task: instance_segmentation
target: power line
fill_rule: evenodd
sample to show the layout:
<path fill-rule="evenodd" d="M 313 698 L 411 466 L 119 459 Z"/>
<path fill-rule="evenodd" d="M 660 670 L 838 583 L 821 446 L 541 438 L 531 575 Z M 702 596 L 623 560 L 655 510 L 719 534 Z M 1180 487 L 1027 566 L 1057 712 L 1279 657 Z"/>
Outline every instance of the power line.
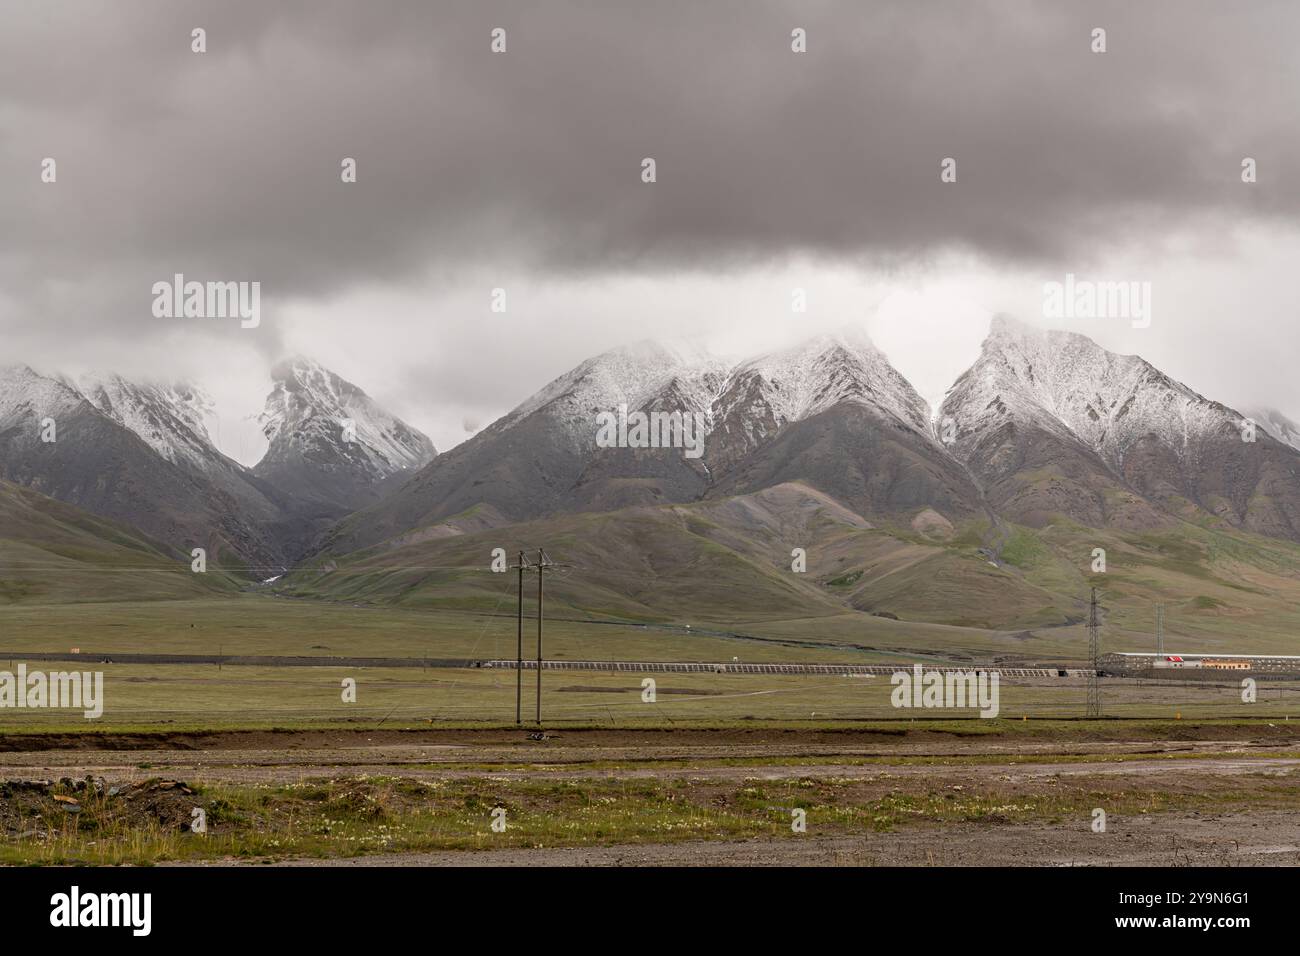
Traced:
<path fill-rule="evenodd" d="M 523 624 L 524 571 L 535 568 L 538 574 L 537 607 L 537 637 L 536 658 L 537 680 L 536 703 L 536 724 L 541 725 L 542 678 L 543 662 L 544 590 L 543 578 L 545 571 L 569 570 L 573 566 L 552 562 L 543 547 L 538 547 L 536 566 L 529 566 L 524 550 L 518 551 L 518 563 L 514 566 L 518 571 L 516 686 L 516 725 L 522 724 Z"/>

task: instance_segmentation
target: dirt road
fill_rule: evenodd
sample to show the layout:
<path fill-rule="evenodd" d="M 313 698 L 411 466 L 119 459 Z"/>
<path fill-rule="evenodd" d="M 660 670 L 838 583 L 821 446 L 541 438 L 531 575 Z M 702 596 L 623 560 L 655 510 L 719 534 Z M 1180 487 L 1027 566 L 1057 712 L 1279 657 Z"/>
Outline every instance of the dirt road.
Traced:
<path fill-rule="evenodd" d="M 785 734 L 715 733 L 673 735 L 601 732 L 563 732 L 538 741 L 518 732 L 428 734 L 363 732 L 339 735 L 320 732 L 225 734 L 201 738 L 105 738 L 102 748 L 90 749 L 83 737 L 71 748 L 0 750 L 0 778 L 97 777 L 116 783 L 163 775 L 213 783 L 277 783 L 339 774 L 404 777 L 414 779 L 656 779 L 706 777 L 723 780 L 804 777 L 872 778 L 885 774 L 914 777 L 1030 779 L 1066 775 L 1219 776 L 1246 773 L 1288 773 L 1300 765 L 1299 744 L 1269 738 L 1218 740 L 1047 741 L 968 738 L 923 735 L 828 735 L 826 739 Z"/>

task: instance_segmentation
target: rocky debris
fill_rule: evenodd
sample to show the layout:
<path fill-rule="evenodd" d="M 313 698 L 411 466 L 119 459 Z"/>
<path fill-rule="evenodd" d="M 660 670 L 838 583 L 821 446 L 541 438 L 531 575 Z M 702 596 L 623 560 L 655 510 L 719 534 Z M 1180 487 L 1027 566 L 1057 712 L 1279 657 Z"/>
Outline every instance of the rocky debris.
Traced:
<path fill-rule="evenodd" d="M 188 831 L 193 809 L 199 802 L 195 791 L 182 781 L 155 779 L 109 787 L 104 779 L 88 776 L 80 780 L 64 777 L 57 781 L 41 780 L 36 781 L 14 780 L 0 782 L 0 835 L 9 839 L 43 838 L 66 826 L 70 816 L 77 819 L 76 828 L 84 830 L 95 830 L 115 826 L 138 827 L 150 824 L 180 831 Z"/>

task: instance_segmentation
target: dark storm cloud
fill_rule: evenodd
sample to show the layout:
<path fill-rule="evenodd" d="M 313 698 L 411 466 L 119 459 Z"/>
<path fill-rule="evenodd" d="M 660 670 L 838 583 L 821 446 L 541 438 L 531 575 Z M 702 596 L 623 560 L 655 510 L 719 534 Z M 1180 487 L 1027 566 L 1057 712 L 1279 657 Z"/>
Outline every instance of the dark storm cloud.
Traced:
<path fill-rule="evenodd" d="M 518 2 L 21 2 L 0 2 L 0 319 L 27 339 L 37 322 L 61 329 L 148 327 L 151 283 L 179 271 L 194 279 L 260 279 L 266 308 L 293 296 L 325 297 L 354 283 L 396 283 L 432 267 L 451 284 L 464 267 L 577 272 L 686 266 L 716 269 L 799 252 L 860 261 L 916 258 L 956 246 L 1012 262 L 1088 255 L 1109 243 L 1158 238 L 1187 220 L 1209 216 L 1222 226 L 1256 217 L 1293 217 L 1300 202 L 1295 100 L 1300 9 L 1293 3 L 842 2 L 766 4 L 750 0 L 638 3 Z M 46 155 L 58 159 L 58 185 L 39 183 L 39 162 Z M 1239 183 L 1241 157 L 1259 159 L 1260 184 Z M 343 156 L 358 159 L 359 183 L 338 182 Z M 957 158 L 958 183 L 939 183 L 939 161 Z M 489 30 L 508 30 L 508 53 L 489 52 Z M 1110 52 L 1090 53 L 1090 30 L 1105 27 Z M 207 54 L 189 52 L 193 27 L 207 29 Z M 808 53 L 789 51 L 794 26 L 808 30 Z M 640 160 L 657 160 L 659 182 L 640 182 Z M 258 332 L 269 351 L 278 347 L 273 321 Z"/>

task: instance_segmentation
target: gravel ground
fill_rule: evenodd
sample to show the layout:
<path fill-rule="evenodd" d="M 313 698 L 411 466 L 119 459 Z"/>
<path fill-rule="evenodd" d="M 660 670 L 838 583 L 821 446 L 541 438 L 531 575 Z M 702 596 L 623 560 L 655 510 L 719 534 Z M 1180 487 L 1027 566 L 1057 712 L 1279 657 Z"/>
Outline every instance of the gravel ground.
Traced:
<path fill-rule="evenodd" d="M 383 855 L 331 860 L 286 860 L 270 865 L 303 866 L 828 866 L 1278 866 L 1300 864 L 1300 819 L 1293 813 L 1268 811 L 1260 813 L 1219 815 L 1163 814 L 1110 819 L 1106 834 L 1093 833 L 1086 820 L 1073 827 L 1030 825 L 981 826 L 969 824 L 919 828 L 863 836 L 820 839 L 810 834 L 774 840 L 447 852 Z M 266 865 L 227 860 L 213 865 Z"/>

